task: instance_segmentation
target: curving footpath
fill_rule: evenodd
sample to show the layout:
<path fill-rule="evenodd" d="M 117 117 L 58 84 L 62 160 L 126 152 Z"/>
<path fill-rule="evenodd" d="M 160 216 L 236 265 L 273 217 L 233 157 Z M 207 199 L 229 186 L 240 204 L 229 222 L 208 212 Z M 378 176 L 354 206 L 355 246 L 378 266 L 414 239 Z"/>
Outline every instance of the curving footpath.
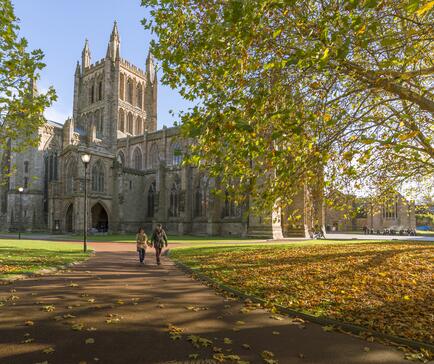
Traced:
<path fill-rule="evenodd" d="M 153 249 L 148 249 L 145 266 L 139 265 L 136 257 L 135 246 L 128 244 L 92 243 L 97 254 L 86 262 L 69 270 L 55 274 L 18 281 L 6 286 L 0 286 L 0 301 L 6 302 L 0 308 L 0 363 L 11 364 L 26 363 L 62 364 L 119 363 L 131 364 L 152 363 L 217 363 L 224 358 L 231 363 L 264 363 L 264 357 L 272 364 L 275 359 L 277 363 L 356 364 L 391 364 L 410 363 L 403 358 L 403 354 L 392 347 L 365 341 L 355 337 L 335 332 L 326 332 L 320 325 L 294 320 L 251 307 L 216 294 L 213 290 L 194 280 L 179 269 L 165 256 L 162 266 L 156 266 Z"/>

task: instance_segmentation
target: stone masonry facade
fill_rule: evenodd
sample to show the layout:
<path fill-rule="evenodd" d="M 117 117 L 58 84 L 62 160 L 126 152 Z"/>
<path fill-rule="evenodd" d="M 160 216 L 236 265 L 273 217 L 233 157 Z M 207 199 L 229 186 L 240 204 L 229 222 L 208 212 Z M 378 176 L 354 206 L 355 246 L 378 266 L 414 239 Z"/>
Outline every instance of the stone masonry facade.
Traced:
<path fill-rule="evenodd" d="M 152 55 L 148 54 L 144 71 L 120 57 L 120 34 L 115 22 L 108 45 L 106 57 L 92 64 L 89 44 L 86 40 L 82 55 L 81 64 L 77 62 L 74 79 L 73 115 L 63 125 L 49 120 L 39 131 L 40 142 L 38 147 L 19 153 L 0 151 L 1 170 L 15 170 L 1 176 L 0 193 L 0 231 L 16 230 L 82 233 L 84 225 L 84 187 L 87 182 L 88 198 L 87 225 L 94 231 L 118 233 L 135 231 L 142 225 L 148 233 L 158 223 L 162 223 L 169 233 L 181 234 L 251 236 L 277 238 L 284 236 L 305 236 L 313 223 L 309 222 L 308 191 L 300 191 L 292 208 L 302 217 L 298 224 L 281 223 L 283 214 L 278 210 L 267 216 L 248 215 L 243 208 L 234 204 L 229 197 L 217 198 L 210 193 L 216 182 L 194 168 L 182 165 L 182 154 L 191 141 L 181 138 L 178 127 L 157 129 L 157 76 Z M 91 160 L 86 171 L 81 159 L 83 153 L 91 155 Z M 18 187 L 24 187 L 24 192 L 20 195 Z"/>

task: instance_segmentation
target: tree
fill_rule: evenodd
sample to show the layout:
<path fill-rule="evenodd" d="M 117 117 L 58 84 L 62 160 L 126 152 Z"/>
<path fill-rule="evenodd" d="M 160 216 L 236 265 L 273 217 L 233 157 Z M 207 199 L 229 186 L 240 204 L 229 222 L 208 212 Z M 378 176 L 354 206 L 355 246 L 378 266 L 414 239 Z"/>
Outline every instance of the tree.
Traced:
<path fill-rule="evenodd" d="M 151 44 L 152 52 L 161 62 L 164 73 L 162 82 L 174 87 L 179 87 L 185 99 L 201 101 L 183 116 L 183 132 L 197 141 L 191 151 L 190 161 L 204 167 L 213 175 L 219 176 L 241 199 L 248 191 L 261 208 L 271 208 L 276 201 L 284 207 L 291 203 L 292 197 L 303 183 L 322 191 L 321 180 L 330 191 L 349 188 L 363 190 L 375 185 L 377 191 L 413 179 L 433 176 L 434 171 L 433 124 L 434 104 L 433 100 L 434 74 L 432 27 L 434 2 L 411 0 L 358 1 L 322 0 L 202 1 L 177 1 L 143 0 L 142 4 L 151 8 L 152 20 L 144 20 L 144 25 L 156 33 L 158 41 Z"/>
<path fill-rule="evenodd" d="M 19 151 L 30 146 L 36 146 L 39 140 L 38 130 L 45 122 L 43 115 L 44 109 L 52 104 L 56 97 L 54 89 L 50 88 L 46 94 L 34 92 L 34 82 L 39 78 L 39 71 L 46 67 L 42 61 L 44 55 L 40 49 L 29 52 L 27 48 L 28 44 L 25 38 L 18 38 L 19 27 L 17 18 L 14 14 L 14 10 L 10 0 L 0 0 L 0 151 L 11 148 L 15 151 Z"/>

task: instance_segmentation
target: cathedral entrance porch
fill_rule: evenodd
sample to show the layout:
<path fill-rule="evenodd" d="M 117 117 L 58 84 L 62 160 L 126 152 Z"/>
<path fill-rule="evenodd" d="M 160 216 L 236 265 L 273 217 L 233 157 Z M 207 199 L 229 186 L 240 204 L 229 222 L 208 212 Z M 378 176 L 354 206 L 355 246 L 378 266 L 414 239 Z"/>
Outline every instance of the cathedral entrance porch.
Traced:
<path fill-rule="evenodd" d="M 99 232 L 107 232 L 108 230 L 108 216 L 107 212 L 103 206 L 99 203 L 97 203 L 92 207 L 91 211 L 92 221 L 92 229 L 94 229 L 98 231 Z"/>

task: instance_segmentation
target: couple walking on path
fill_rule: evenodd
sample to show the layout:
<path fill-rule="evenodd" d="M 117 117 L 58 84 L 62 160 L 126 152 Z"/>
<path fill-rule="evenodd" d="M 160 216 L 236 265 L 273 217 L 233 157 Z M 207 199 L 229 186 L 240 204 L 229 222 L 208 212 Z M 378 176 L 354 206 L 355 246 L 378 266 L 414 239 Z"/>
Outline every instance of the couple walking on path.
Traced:
<path fill-rule="evenodd" d="M 142 227 L 140 227 L 136 236 L 137 251 L 139 254 L 139 260 L 141 264 L 144 264 L 145 255 L 147 246 L 153 246 L 156 252 L 156 259 L 157 265 L 161 265 L 160 257 L 163 247 L 167 247 L 168 243 L 167 242 L 167 236 L 161 224 L 158 224 L 152 234 L 150 242 L 147 237 L 147 236 Z"/>

